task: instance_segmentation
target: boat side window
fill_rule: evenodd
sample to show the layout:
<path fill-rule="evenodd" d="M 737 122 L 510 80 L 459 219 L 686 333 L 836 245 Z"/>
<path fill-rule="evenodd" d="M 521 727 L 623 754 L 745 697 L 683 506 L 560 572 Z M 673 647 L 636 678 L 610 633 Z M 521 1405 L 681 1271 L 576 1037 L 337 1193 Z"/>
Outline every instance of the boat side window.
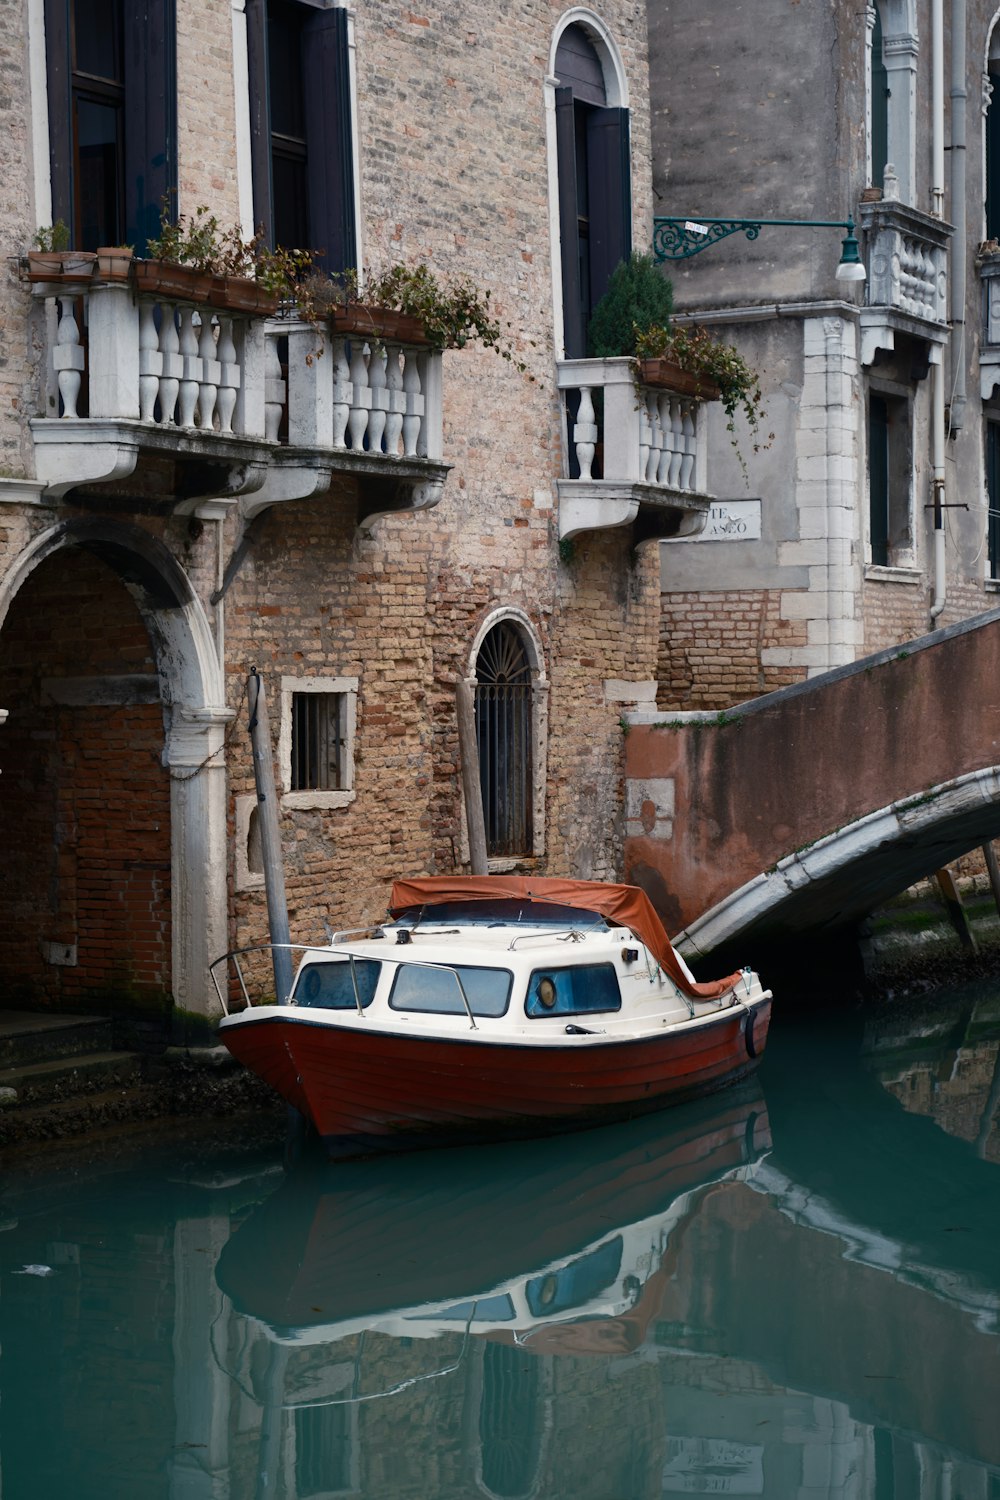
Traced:
<path fill-rule="evenodd" d="M 606 1244 L 527 1282 L 525 1292 L 531 1315 L 537 1318 L 581 1307 L 615 1284 L 621 1268 L 623 1245 L 622 1236 L 617 1236 Z"/>
<path fill-rule="evenodd" d="M 455 974 L 459 976 L 473 1014 L 486 1017 L 500 1017 L 506 1012 L 513 976 L 507 969 L 457 966 L 453 969 L 401 964 L 397 972 L 390 997 L 390 1007 L 399 1010 L 454 1014 L 465 1014 L 465 1006 Z"/>
<path fill-rule="evenodd" d="M 621 996 L 616 973 L 613 964 L 596 964 L 533 971 L 529 985 L 525 1006 L 526 1014 L 531 1018 L 615 1011 L 621 1008 Z"/>
<path fill-rule="evenodd" d="M 355 980 L 362 1007 L 367 1007 L 373 999 L 381 970 L 381 962 L 361 958 L 354 961 L 354 976 L 352 980 L 351 960 L 345 959 L 306 964 L 300 972 L 292 998 L 300 1006 L 335 1009 L 356 1009 Z"/>

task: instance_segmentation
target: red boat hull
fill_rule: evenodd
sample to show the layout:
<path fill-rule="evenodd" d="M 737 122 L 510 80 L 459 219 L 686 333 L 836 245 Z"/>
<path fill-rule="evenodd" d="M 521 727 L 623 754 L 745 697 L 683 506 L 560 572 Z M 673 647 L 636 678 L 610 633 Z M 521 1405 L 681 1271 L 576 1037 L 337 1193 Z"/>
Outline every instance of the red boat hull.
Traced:
<path fill-rule="evenodd" d="M 268 1083 L 312 1122 L 332 1157 L 344 1157 L 442 1144 L 557 1132 L 628 1118 L 725 1087 L 755 1071 L 764 1049 L 771 1010 L 770 999 L 707 1017 L 703 1024 L 640 1039 L 583 1044 L 573 1039 L 553 1046 L 433 1038 L 341 1027 L 295 1015 L 269 1015 L 224 1028 L 219 1035 L 236 1058 Z"/>

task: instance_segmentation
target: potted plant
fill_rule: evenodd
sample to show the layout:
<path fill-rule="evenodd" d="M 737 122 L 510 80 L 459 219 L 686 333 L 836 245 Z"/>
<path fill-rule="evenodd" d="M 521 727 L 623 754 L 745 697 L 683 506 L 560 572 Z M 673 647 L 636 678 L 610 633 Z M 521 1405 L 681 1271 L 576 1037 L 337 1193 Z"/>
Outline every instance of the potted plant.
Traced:
<path fill-rule="evenodd" d="M 317 324 L 326 323 L 334 333 L 354 334 L 373 342 L 391 341 L 438 350 L 461 348 L 474 341 L 494 351 L 524 373 L 526 365 L 516 357 L 508 326 L 503 325 L 491 307 L 489 290 L 480 291 L 468 277 L 438 278 L 424 261 L 413 267 L 398 263 L 380 272 L 368 272 L 361 290 L 357 273 L 352 269 L 329 278 L 318 272 L 306 276 L 295 289 L 300 313 Z"/>
<path fill-rule="evenodd" d="M 118 283 L 125 282 L 129 279 L 133 257 L 133 246 L 124 244 L 115 246 L 99 246 L 96 252 L 97 261 L 95 275 L 99 281 Z"/>
<path fill-rule="evenodd" d="M 275 313 L 281 301 L 294 295 L 296 280 L 313 264 L 310 252 L 267 248 L 260 233 L 247 242 L 235 225 L 224 229 L 204 204 L 197 207 L 193 216 L 171 217 L 166 202 L 161 215 L 161 234 L 147 243 L 149 259 L 134 262 L 135 282 L 140 289 L 186 301 L 260 315 Z"/>
<path fill-rule="evenodd" d="M 640 385 L 659 384 L 700 399 L 720 401 L 726 414 L 728 430 L 745 476 L 746 468 L 736 435 L 736 415 L 742 413 L 750 429 L 754 452 L 764 451 L 773 440 L 773 432 L 764 440 L 759 436 L 762 413 L 762 395 L 758 375 L 736 348 L 715 338 L 703 328 L 693 325 L 673 329 L 663 326 L 649 326 L 635 331 L 636 375 Z"/>
<path fill-rule="evenodd" d="M 90 280 L 97 258 L 95 253 L 72 250 L 69 246 L 70 232 L 64 221 L 58 219 L 52 226 L 40 226 L 35 233 L 32 249 L 28 252 L 28 278 L 35 283 L 68 284 Z"/>

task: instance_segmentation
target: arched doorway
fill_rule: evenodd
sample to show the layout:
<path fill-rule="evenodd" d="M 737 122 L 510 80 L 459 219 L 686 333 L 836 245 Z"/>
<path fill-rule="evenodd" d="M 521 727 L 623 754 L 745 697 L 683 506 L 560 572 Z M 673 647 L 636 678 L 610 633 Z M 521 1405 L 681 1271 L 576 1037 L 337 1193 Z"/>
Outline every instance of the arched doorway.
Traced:
<path fill-rule="evenodd" d="M 166 1016 L 172 1004 L 203 1015 L 211 1009 L 207 962 L 225 947 L 225 772 L 219 755 L 226 712 L 211 637 L 189 581 L 164 547 L 139 528 L 79 520 L 58 526 L 36 539 L 5 579 L 0 596 L 0 702 L 8 714 L 0 736 L 0 840 L 7 856 L 0 874 L 0 1005 L 71 1010 L 101 1009 Z"/>

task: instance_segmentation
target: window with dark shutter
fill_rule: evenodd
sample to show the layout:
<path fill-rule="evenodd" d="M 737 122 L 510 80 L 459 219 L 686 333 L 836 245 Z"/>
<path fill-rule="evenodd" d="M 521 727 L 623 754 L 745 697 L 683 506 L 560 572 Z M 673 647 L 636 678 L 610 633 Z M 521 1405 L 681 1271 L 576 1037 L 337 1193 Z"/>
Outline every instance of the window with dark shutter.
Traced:
<path fill-rule="evenodd" d="M 566 358 L 581 358 L 587 354 L 587 331 L 592 310 L 602 296 L 615 266 L 631 254 L 631 212 L 629 111 L 607 105 L 602 63 L 582 27 L 572 26 L 563 34 L 556 52 L 556 139 L 563 294 L 564 340 Z"/>
<path fill-rule="evenodd" d="M 45 11 L 53 220 L 63 220 L 70 228 L 74 248 L 94 250 L 98 245 L 130 243 L 143 253 L 147 240 L 158 232 L 162 201 L 175 189 L 175 29 L 173 0 L 45 0 Z"/>
<path fill-rule="evenodd" d="M 347 11 L 341 8 L 319 9 L 300 0 L 247 0 L 252 157 L 255 219 L 271 244 L 312 249 L 321 265 L 332 271 L 356 265 Z"/>

